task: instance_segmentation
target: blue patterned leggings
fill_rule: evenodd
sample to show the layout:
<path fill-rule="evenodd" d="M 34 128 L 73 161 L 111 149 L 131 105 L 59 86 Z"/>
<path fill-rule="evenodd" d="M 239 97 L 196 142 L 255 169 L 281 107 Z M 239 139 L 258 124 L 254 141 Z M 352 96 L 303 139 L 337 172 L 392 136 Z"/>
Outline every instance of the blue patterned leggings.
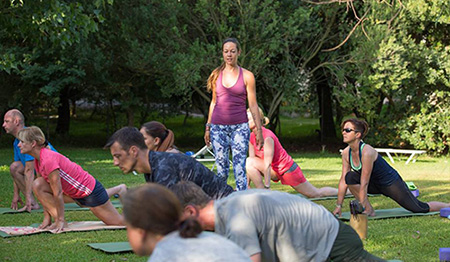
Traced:
<path fill-rule="evenodd" d="M 229 150 L 232 149 L 232 158 L 234 175 L 236 182 L 236 190 L 247 190 L 246 163 L 246 161 L 249 143 L 250 131 L 248 123 L 241 123 L 243 124 L 229 125 L 211 125 L 210 138 L 216 158 L 217 170 L 218 176 L 222 178 L 226 181 L 229 173 Z"/>

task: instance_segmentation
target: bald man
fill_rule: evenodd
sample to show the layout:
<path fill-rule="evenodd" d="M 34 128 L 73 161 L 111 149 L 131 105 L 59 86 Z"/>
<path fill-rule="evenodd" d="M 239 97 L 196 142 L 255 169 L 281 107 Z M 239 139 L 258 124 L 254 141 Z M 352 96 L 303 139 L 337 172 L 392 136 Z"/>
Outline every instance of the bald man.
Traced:
<path fill-rule="evenodd" d="M 13 198 L 11 204 L 11 209 L 18 210 L 18 204 L 19 202 L 23 204 L 22 200 L 20 196 L 20 191 L 25 197 L 26 201 L 24 206 L 18 211 L 28 211 L 29 212 L 33 209 L 39 209 L 39 205 L 35 199 L 32 192 L 32 185 L 34 178 L 34 158 L 27 154 L 22 154 L 17 145 L 21 142 L 17 139 L 17 135 L 19 131 L 25 128 L 24 117 L 20 111 L 16 109 L 8 110 L 4 116 L 3 127 L 7 133 L 12 135 L 16 138 L 13 143 L 14 155 L 14 160 L 10 167 L 10 173 L 13 180 L 14 192 Z"/>

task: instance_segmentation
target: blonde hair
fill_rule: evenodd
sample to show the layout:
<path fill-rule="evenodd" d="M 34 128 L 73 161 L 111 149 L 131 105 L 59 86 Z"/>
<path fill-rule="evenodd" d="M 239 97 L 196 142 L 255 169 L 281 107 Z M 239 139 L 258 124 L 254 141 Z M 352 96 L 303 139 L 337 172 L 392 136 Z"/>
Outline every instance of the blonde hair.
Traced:
<path fill-rule="evenodd" d="M 221 71 L 225 68 L 225 62 L 221 62 L 223 63 L 218 67 L 213 70 L 209 77 L 207 81 L 207 90 L 208 92 L 215 91 L 216 82 L 219 76 Z M 226 43 L 231 42 L 235 44 L 238 51 L 241 51 L 241 47 L 239 41 L 235 38 L 226 38 L 222 43 L 222 50 L 223 48 L 223 47 Z"/>
<path fill-rule="evenodd" d="M 264 115 L 263 110 L 259 107 L 258 106 L 259 115 L 260 113 L 261 124 L 264 126 L 268 125 L 270 123 L 270 119 Z M 249 109 L 248 107 L 247 112 L 251 113 L 250 108 Z"/>
<path fill-rule="evenodd" d="M 46 146 L 46 141 L 45 136 L 41 129 L 39 127 L 35 126 L 30 126 L 19 131 L 18 134 L 18 139 L 21 141 L 27 142 L 31 142 L 36 141 L 38 145 Z"/>

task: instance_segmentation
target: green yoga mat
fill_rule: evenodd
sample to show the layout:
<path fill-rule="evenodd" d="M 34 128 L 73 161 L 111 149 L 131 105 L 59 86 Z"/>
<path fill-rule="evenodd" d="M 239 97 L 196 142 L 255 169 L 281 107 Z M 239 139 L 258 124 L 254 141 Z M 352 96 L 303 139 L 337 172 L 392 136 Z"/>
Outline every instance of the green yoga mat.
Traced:
<path fill-rule="evenodd" d="M 111 242 L 107 243 L 92 243 L 87 245 L 94 249 L 100 250 L 107 253 L 115 253 L 128 252 L 132 252 L 132 249 L 128 242 Z"/>
<path fill-rule="evenodd" d="M 403 208 L 395 208 L 391 209 L 385 209 L 375 210 L 376 217 L 368 217 L 369 220 L 381 219 L 394 218 L 404 217 L 419 216 L 426 216 L 438 214 L 441 212 L 416 213 L 413 213 Z M 343 212 L 341 217 L 339 217 L 340 220 L 345 221 L 349 221 L 351 216 L 350 212 Z"/>
<path fill-rule="evenodd" d="M 335 196 L 330 196 L 314 198 L 309 198 L 299 193 L 296 193 L 296 195 L 301 196 L 299 197 L 305 198 L 312 201 L 323 200 L 328 200 L 337 199 L 337 195 Z M 381 194 L 368 194 L 368 197 L 372 197 L 381 196 Z M 354 196 L 350 194 L 351 195 L 345 195 L 345 198 L 354 198 Z"/>
<path fill-rule="evenodd" d="M 64 205 L 65 211 L 87 211 L 90 209 L 86 207 L 81 207 L 79 206 L 75 203 L 67 203 Z M 10 208 L 0 208 L 0 214 L 8 214 L 23 213 L 27 213 L 26 211 L 24 212 L 19 212 Z M 119 208 L 123 207 L 122 206 L 119 200 L 114 200 L 110 202 L 112 203 L 114 207 Z M 42 213 L 43 211 L 42 207 L 39 209 L 30 211 L 33 213 Z"/>

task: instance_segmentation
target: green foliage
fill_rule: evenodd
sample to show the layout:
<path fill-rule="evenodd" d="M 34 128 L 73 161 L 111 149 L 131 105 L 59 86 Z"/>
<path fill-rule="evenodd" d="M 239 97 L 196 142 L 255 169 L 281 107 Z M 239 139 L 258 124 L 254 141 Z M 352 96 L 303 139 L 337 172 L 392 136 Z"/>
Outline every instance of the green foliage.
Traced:
<path fill-rule="evenodd" d="M 427 149 L 440 154 L 447 154 L 449 150 L 450 136 L 450 92 L 446 91 L 437 91 L 429 96 L 428 100 L 422 103 L 420 112 L 411 116 L 407 119 L 403 120 L 399 126 L 404 130 L 401 133 L 402 138 L 407 140 L 418 149 Z"/>
<path fill-rule="evenodd" d="M 437 153 L 448 153 L 447 134 L 440 129 L 435 127 L 449 123 L 443 110 L 430 106 L 430 102 L 438 97 L 444 101 L 444 96 L 440 96 L 441 92 L 448 92 L 450 85 L 448 73 L 450 69 L 448 60 L 450 41 L 446 33 L 450 27 L 450 20 L 447 1 L 434 0 L 436 1 L 402 1 L 402 4 L 394 0 L 390 5 L 381 5 L 373 1 L 367 1 L 366 8 L 371 8 L 371 13 L 364 22 L 364 31 L 360 28 L 351 39 L 353 63 L 346 66 L 350 73 L 342 74 L 335 94 L 346 114 L 353 112 L 359 117 L 365 118 L 371 126 L 371 133 L 376 136 L 369 136 L 368 140 L 373 144 L 397 147 L 415 147 Z M 440 117 L 443 113 L 445 118 Z"/>

